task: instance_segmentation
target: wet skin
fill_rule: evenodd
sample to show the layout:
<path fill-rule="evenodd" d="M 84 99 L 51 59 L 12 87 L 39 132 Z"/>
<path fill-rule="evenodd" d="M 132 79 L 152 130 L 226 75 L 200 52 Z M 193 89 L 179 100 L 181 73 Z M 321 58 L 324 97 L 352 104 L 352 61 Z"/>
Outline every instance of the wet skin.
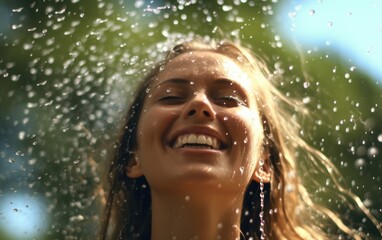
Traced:
<path fill-rule="evenodd" d="M 169 62 L 153 82 L 145 102 L 138 126 L 138 141 L 137 160 L 141 174 L 145 175 L 153 192 L 157 192 L 178 194 L 191 193 L 242 193 L 258 165 L 263 134 L 256 102 L 253 81 L 237 63 L 222 54 L 210 52 L 195 52 L 180 55 Z M 198 136 L 203 144 L 196 144 Z"/>

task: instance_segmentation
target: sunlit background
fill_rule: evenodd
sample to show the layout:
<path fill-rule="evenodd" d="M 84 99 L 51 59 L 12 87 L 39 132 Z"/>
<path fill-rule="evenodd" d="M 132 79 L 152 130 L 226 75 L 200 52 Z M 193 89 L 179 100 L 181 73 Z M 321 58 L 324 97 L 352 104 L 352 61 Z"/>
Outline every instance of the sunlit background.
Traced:
<path fill-rule="evenodd" d="M 288 96 L 300 99 L 311 109 L 313 118 L 304 125 L 304 135 L 310 143 L 328 155 L 343 174 L 346 187 L 358 195 L 378 220 L 382 222 L 381 175 L 382 115 L 381 111 L 382 95 L 382 1 L 371 0 L 359 1 L 302 1 L 252 0 L 216 1 L 140 1 L 120 0 L 87 2 L 82 0 L 60 1 L 24 1 L 2 0 L 0 6 L 0 239 L 94 239 L 100 216 L 100 192 L 97 187 L 104 179 L 104 165 L 112 151 L 113 140 L 136 84 L 144 72 L 174 41 L 199 35 L 217 38 L 239 39 L 254 50 L 270 59 L 270 67 L 286 74 L 278 87 Z M 372 238 L 378 234 L 370 222 L 364 217 L 347 213 L 351 227 L 364 229 Z M 332 205 L 331 198 L 318 196 L 319 201 Z M 322 179 L 323 184 L 329 184 L 326 179 Z"/>
<path fill-rule="evenodd" d="M 275 16 L 278 25 L 278 29 L 282 34 L 286 38 L 293 44 L 306 50 L 316 51 L 323 48 L 327 48 L 341 55 L 343 61 L 347 61 L 369 74 L 375 79 L 380 82 L 382 81 L 382 44 L 382 18 L 381 14 L 382 6 L 382 2 L 377 0 L 353 1 L 337 0 L 339 1 L 309 1 L 283 1 L 281 7 L 277 12 Z"/>

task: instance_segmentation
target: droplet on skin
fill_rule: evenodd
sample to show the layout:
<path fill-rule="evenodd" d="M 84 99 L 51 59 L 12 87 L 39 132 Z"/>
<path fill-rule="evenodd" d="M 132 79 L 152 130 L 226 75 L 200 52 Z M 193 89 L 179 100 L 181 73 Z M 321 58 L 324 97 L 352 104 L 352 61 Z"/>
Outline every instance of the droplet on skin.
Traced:
<path fill-rule="evenodd" d="M 240 169 L 240 174 L 243 175 L 244 171 L 244 167 L 240 167 L 239 171 Z"/>
<path fill-rule="evenodd" d="M 190 196 L 188 194 L 185 198 L 186 203 L 187 202 L 190 201 Z"/>
<path fill-rule="evenodd" d="M 223 228 L 223 224 L 222 223 L 218 223 L 217 228 L 218 230 L 219 228 L 219 230 Z"/>

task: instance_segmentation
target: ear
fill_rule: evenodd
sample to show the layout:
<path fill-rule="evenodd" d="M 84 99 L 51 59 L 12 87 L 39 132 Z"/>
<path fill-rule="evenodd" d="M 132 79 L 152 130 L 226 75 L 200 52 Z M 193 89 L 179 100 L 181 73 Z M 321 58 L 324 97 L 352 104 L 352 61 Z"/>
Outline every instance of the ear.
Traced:
<path fill-rule="evenodd" d="M 132 159 L 131 159 L 125 168 L 126 170 L 126 175 L 130 178 L 136 178 L 140 177 L 144 175 L 142 169 L 141 165 L 139 161 L 139 160 L 135 154 L 134 155 Z"/>
<path fill-rule="evenodd" d="M 253 174 L 252 179 L 259 183 L 261 182 L 265 183 L 269 183 L 271 180 L 271 172 L 269 159 L 269 155 L 267 150 L 264 150 L 261 157 L 264 159 L 264 162 L 261 169 L 260 162 L 260 160 L 257 164 L 257 166 Z"/>

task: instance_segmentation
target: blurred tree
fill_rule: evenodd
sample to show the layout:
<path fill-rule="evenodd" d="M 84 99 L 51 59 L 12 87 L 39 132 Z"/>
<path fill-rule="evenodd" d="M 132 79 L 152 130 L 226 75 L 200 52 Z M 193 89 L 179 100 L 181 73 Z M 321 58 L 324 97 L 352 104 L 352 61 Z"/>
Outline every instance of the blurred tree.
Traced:
<path fill-rule="evenodd" d="M 87 2 L 76 0 L 17 1 L 5 0 L 0 3 L 1 16 L 0 27 L 0 143 L 0 199 L 11 192 L 25 192 L 31 195 L 43 196 L 47 203 L 46 210 L 49 214 L 48 230 L 41 235 L 49 239 L 77 239 L 92 238 L 96 232 L 99 215 L 98 186 L 103 177 L 98 165 L 103 165 L 113 148 L 113 141 L 135 85 L 150 66 L 169 46 L 168 42 L 199 35 L 217 38 L 239 39 L 257 53 L 266 57 L 271 68 L 284 74 L 278 86 L 287 95 L 301 100 L 311 109 L 311 119 L 304 120 L 302 133 L 317 148 L 323 150 L 343 173 L 350 190 L 357 194 L 381 221 L 380 177 L 381 165 L 380 156 L 382 127 L 379 123 L 382 119 L 379 103 L 382 99 L 382 89 L 365 73 L 350 70 L 351 66 L 339 56 L 326 49 L 317 51 L 299 52 L 286 46 L 276 30 L 273 20 L 278 1 L 234 1 L 228 5 L 220 1 L 124 1 L 120 0 Z M 372 234 L 377 234 L 368 222 L 349 214 L 349 221 L 356 227 L 363 227 Z M 324 203 L 336 206 L 338 202 L 331 202 L 329 193 L 316 196 Z M 326 178 L 315 179 L 324 186 L 328 184 Z M 346 212 L 345 208 L 339 207 L 340 211 Z"/>

